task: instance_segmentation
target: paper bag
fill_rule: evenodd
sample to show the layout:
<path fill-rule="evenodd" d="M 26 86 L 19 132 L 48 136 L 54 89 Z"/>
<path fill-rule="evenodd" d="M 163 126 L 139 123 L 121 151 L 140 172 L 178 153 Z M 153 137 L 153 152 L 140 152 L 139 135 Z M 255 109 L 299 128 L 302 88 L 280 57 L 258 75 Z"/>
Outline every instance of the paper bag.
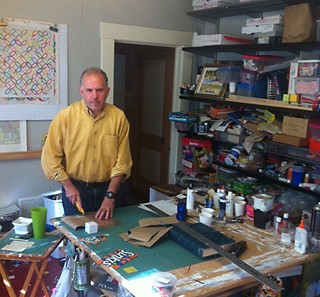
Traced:
<path fill-rule="evenodd" d="M 302 3 L 304 4 L 292 5 L 285 8 L 284 19 L 284 30 L 282 40 L 283 43 L 296 42 L 301 42 L 306 41 L 312 37 L 315 27 L 314 25 L 315 23 L 310 4 L 306 3 Z"/>

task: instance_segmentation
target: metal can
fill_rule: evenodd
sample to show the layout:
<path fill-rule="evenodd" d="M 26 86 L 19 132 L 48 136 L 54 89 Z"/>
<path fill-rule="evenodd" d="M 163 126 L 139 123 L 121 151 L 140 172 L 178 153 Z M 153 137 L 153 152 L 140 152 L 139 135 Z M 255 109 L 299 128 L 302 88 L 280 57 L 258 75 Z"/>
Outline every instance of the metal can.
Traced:
<path fill-rule="evenodd" d="M 320 233 L 320 202 L 318 202 L 318 204 L 313 207 L 312 212 L 311 221 L 310 232 Z"/>

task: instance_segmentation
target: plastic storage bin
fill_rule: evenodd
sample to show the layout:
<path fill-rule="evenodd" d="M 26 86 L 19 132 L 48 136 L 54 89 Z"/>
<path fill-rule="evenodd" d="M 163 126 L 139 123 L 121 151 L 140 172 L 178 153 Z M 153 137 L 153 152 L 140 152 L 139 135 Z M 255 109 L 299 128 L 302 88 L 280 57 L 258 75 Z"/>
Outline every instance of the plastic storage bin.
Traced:
<path fill-rule="evenodd" d="M 18 235 L 23 235 L 28 233 L 32 231 L 32 219 L 30 218 L 19 217 L 14 221 L 12 223 L 14 226 L 15 233 Z"/>
<path fill-rule="evenodd" d="M 320 76 L 320 60 L 299 60 L 298 63 L 298 76 L 303 77 L 309 77 L 316 76 Z"/>
<path fill-rule="evenodd" d="M 309 125 L 310 130 L 312 138 L 319 138 L 320 140 L 320 122 L 310 122 Z"/>
<path fill-rule="evenodd" d="M 240 72 L 240 82 L 244 84 L 253 85 L 255 85 L 257 81 L 257 77 L 258 73 L 256 71 L 252 71 L 245 69 L 241 69 Z"/>
<path fill-rule="evenodd" d="M 238 84 L 237 87 L 237 95 L 241 96 L 254 97 L 255 97 L 256 93 L 256 87 L 255 85 L 243 84 Z"/>
<path fill-rule="evenodd" d="M 222 67 L 220 68 L 216 71 L 217 77 L 219 81 L 224 83 L 233 82 L 240 82 L 240 72 L 242 68 L 241 66 L 229 66 L 225 67 Z"/>
<path fill-rule="evenodd" d="M 320 152 L 320 139 L 310 138 L 309 139 L 309 149 L 315 151 Z"/>
<path fill-rule="evenodd" d="M 295 79 L 296 83 L 295 90 L 297 94 L 314 94 L 320 92 L 320 77 L 296 77 Z"/>
<path fill-rule="evenodd" d="M 251 71 L 257 71 L 259 72 L 263 70 L 266 66 L 271 65 L 278 63 L 282 60 L 284 60 L 284 58 L 280 56 L 276 56 L 260 55 L 259 56 L 253 55 L 243 55 L 244 63 L 244 68 Z"/>

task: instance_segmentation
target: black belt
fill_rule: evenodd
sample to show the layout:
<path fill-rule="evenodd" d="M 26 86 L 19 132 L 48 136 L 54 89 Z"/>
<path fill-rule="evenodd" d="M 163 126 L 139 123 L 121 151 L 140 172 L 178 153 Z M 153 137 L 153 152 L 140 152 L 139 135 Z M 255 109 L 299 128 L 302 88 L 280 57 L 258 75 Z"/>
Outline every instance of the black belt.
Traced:
<path fill-rule="evenodd" d="M 108 185 L 109 181 L 101 182 L 85 182 L 80 180 L 70 179 L 73 184 L 78 185 L 89 187 L 104 187 Z"/>

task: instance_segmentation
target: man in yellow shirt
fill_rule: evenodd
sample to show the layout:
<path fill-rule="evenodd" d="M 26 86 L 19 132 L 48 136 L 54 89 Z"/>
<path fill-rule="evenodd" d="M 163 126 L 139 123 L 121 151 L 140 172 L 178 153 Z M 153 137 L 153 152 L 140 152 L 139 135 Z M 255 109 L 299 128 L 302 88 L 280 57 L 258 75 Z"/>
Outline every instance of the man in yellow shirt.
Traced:
<path fill-rule="evenodd" d="M 105 102 L 110 90 L 106 73 L 99 68 L 88 68 L 82 73 L 80 81 L 80 93 L 82 100 L 72 104 L 59 112 L 51 123 L 46 141 L 42 151 L 41 164 L 47 179 L 58 181 L 62 186 L 62 199 L 65 215 L 79 214 L 79 208 L 87 212 L 96 211 L 96 219 L 107 219 L 112 217 L 115 205 L 116 194 L 121 184 L 130 176 L 132 163 L 129 140 L 129 124 L 124 112 L 112 105 Z"/>

